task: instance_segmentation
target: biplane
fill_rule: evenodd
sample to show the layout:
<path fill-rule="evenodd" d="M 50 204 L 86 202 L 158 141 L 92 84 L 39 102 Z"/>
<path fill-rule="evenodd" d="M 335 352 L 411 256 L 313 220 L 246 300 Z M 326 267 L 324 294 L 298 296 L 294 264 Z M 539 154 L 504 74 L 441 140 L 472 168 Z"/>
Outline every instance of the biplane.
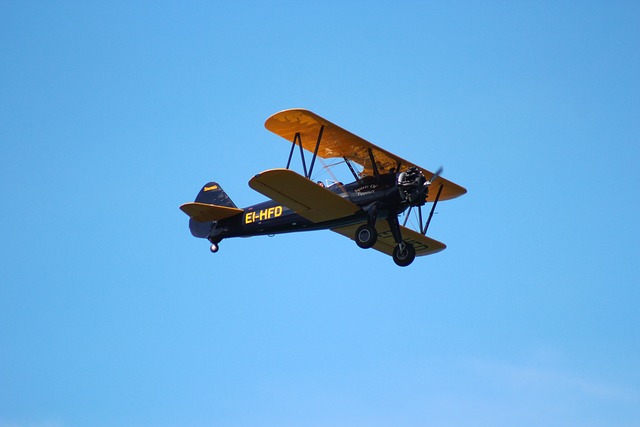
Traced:
<path fill-rule="evenodd" d="M 271 199 L 245 208 L 238 208 L 217 182 L 209 182 L 203 186 L 194 202 L 184 204 L 179 208 L 190 217 L 189 226 L 192 236 L 209 239 L 211 252 L 217 252 L 221 241 L 226 238 L 254 236 L 327 229 L 352 239 L 361 248 L 371 248 L 391 256 L 398 266 L 409 266 L 416 257 L 436 253 L 446 248 L 444 244 L 426 236 L 436 206 L 439 201 L 456 198 L 466 193 L 466 189 L 442 177 L 440 167 L 435 173 L 411 163 L 304 109 L 289 109 L 277 113 L 266 119 L 265 128 L 291 142 L 286 168 L 269 169 L 250 178 L 249 187 Z M 345 184 L 338 180 L 318 182 L 311 179 L 318 159 L 330 159 L 346 165 L 355 181 Z M 303 175 L 290 168 L 295 152 L 299 153 Z M 431 202 L 430 214 L 423 216 L 422 207 Z M 407 220 L 413 218 L 408 227 Z"/>

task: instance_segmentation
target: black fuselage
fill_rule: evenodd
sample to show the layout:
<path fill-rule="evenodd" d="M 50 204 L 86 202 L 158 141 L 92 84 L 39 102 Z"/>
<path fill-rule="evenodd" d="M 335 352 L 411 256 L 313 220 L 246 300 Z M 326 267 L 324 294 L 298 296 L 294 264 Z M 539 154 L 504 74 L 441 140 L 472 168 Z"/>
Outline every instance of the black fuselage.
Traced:
<path fill-rule="evenodd" d="M 258 235 L 267 235 L 334 228 L 353 224 L 368 220 L 373 206 L 377 211 L 377 219 L 386 219 L 390 214 L 397 215 L 403 211 L 407 206 L 402 204 L 400 194 L 396 185 L 396 173 L 390 173 L 375 177 L 369 176 L 345 185 L 338 183 L 332 185 L 327 189 L 347 199 L 362 209 L 350 216 L 323 222 L 315 223 L 297 214 L 290 209 L 272 200 L 257 204 L 244 208 L 244 213 L 224 220 L 218 221 L 210 233 L 209 240 L 216 242 L 229 237 L 246 237 Z"/>

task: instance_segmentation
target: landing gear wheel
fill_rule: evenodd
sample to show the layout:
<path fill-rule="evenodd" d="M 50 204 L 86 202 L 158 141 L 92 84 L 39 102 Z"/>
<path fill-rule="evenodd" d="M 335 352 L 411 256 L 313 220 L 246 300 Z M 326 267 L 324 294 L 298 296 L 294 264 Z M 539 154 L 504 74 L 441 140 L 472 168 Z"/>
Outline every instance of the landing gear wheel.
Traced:
<path fill-rule="evenodd" d="M 375 244 L 377 240 L 378 234 L 375 228 L 367 224 L 364 224 L 358 228 L 355 234 L 355 241 L 358 246 L 363 249 L 370 248 Z"/>
<path fill-rule="evenodd" d="M 218 244 L 214 243 L 210 246 L 210 250 L 213 254 L 214 253 L 218 252 L 219 248 Z"/>
<path fill-rule="evenodd" d="M 399 266 L 403 267 L 407 266 L 411 264 L 415 258 L 416 254 L 415 249 L 410 243 L 406 242 L 402 242 L 396 246 L 393 251 L 393 259 L 395 263 Z"/>

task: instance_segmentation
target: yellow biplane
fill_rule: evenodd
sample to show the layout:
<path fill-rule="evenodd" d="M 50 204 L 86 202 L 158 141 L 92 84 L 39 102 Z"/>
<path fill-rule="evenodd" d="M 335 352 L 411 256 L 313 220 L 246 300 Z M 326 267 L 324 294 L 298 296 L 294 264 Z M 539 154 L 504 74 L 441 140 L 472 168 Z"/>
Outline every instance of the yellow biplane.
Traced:
<path fill-rule="evenodd" d="M 217 183 L 211 182 L 204 185 L 194 202 L 184 204 L 180 207 L 190 218 L 189 224 L 191 233 L 196 237 L 209 239 L 211 252 L 217 252 L 221 239 L 324 229 L 328 229 L 354 240 L 360 248 L 372 248 L 393 257 L 394 262 L 400 266 L 408 266 L 416 257 L 436 253 L 446 248 L 445 244 L 425 236 L 438 201 L 456 198 L 466 193 L 466 189 L 440 176 L 442 167 L 434 173 L 401 158 L 304 109 L 291 109 L 276 113 L 267 119 L 265 125 L 267 129 L 289 141 L 291 145 L 286 168 L 267 170 L 256 175 L 248 182 L 250 187 L 268 197 L 269 201 L 239 209 Z M 347 184 L 337 181 L 326 184 L 311 180 L 318 159 L 338 159 L 347 166 L 354 178 L 353 182 Z M 303 175 L 289 169 L 296 150 L 299 152 Z M 415 231 L 406 225 L 413 208 L 418 221 Z M 423 219 L 422 208 L 427 202 L 432 204 L 429 214 Z M 305 155 L 305 150 L 312 154 L 309 164 Z M 404 220 L 401 225 L 398 217 L 404 213 Z"/>

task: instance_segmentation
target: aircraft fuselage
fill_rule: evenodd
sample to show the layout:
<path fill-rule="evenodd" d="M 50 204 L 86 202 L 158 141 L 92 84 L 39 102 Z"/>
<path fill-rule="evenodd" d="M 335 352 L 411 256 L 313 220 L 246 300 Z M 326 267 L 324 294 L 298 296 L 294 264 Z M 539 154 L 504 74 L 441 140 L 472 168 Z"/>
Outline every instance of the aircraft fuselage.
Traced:
<path fill-rule="evenodd" d="M 297 214 L 290 209 L 272 200 L 260 203 L 244 208 L 243 214 L 217 222 L 210 234 L 210 241 L 217 241 L 230 237 L 244 237 L 326 229 L 354 224 L 368 219 L 370 209 L 374 204 L 378 208 L 377 217 L 381 219 L 386 219 L 391 211 L 395 216 L 408 207 L 402 205 L 400 195 L 395 184 L 396 177 L 395 172 L 374 177 L 367 177 L 348 184 L 336 183 L 327 188 L 331 191 L 359 206 L 362 209 L 353 215 L 326 222 L 315 223 Z"/>

